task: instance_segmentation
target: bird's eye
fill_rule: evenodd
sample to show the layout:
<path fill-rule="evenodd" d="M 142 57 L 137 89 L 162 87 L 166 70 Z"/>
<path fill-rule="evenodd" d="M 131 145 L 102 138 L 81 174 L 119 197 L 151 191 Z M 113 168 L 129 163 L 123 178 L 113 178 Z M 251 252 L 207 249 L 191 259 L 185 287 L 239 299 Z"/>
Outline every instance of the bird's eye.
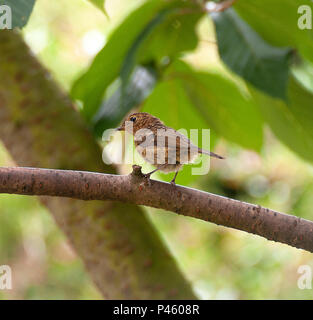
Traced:
<path fill-rule="evenodd" d="M 135 122 L 136 121 L 136 117 L 132 117 L 131 116 L 130 121 Z"/>

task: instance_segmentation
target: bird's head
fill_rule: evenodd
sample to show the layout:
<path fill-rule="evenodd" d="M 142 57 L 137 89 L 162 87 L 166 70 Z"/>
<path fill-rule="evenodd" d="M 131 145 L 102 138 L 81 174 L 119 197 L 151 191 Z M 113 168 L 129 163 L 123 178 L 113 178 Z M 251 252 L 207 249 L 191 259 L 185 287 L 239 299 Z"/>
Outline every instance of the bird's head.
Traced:
<path fill-rule="evenodd" d="M 157 128 L 161 126 L 164 126 L 162 122 L 157 118 L 148 113 L 144 112 L 139 112 L 137 113 L 133 113 L 126 117 L 122 123 L 120 127 L 117 128 L 118 131 L 126 131 L 132 134 L 135 134 L 138 130 L 143 129 L 150 129 Z"/>

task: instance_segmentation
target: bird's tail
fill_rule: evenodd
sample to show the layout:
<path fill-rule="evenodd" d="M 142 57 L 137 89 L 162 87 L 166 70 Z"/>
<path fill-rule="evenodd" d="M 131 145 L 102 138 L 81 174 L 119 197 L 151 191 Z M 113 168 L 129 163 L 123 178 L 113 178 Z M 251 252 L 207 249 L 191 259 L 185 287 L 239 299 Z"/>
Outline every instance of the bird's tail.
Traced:
<path fill-rule="evenodd" d="M 199 153 L 209 155 L 209 156 L 214 157 L 220 159 L 225 159 L 225 158 L 219 155 L 209 151 L 199 148 Z"/>

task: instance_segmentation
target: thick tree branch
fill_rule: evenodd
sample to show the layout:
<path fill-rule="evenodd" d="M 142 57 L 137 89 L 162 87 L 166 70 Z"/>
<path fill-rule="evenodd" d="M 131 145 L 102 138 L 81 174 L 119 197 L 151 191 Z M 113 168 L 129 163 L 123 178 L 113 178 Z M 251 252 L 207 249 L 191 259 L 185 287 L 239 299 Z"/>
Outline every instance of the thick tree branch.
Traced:
<path fill-rule="evenodd" d="M 10 193 L 28 195 L 39 195 L 67 197 L 85 200 L 113 200 L 164 209 L 175 213 L 200 219 L 255 234 L 271 240 L 284 243 L 294 247 L 313 252 L 313 222 L 243 202 L 181 186 L 174 186 L 170 184 L 153 180 L 149 181 L 142 175 L 140 167 L 134 166 L 131 175 L 118 175 L 104 174 L 80 171 L 42 169 L 32 168 L 0 168 L 0 193 Z"/>

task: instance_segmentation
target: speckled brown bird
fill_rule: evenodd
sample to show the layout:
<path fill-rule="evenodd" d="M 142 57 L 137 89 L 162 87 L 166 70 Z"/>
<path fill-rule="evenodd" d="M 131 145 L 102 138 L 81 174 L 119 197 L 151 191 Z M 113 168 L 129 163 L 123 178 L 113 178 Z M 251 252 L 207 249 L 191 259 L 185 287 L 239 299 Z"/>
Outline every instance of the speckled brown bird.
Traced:
<path fill-rule="evenodd" d="M 193 144 L 187 137 L 173 129 L 164 125 L 161 120 L 148 113 L 142 112 L 138 112 L 128 116 L 117 130 L 122 131 L 126 131 L 133 135 L 134 135 L 134 141 L 137 152 L 148 162 L 155 166 L 156 169 L 144 175 L 148 178 L 155 172 L 159 170 L 163 172 L 175 172 L 175 176 L 170 183 L 175 184 L 175 180 L 180 169 L 182 169 L 183 165 L 193 162 L 199 154 L 205 154 L 220 159 L 224 159 L 223 157 L 209 151 L 200 148 Z"/>

